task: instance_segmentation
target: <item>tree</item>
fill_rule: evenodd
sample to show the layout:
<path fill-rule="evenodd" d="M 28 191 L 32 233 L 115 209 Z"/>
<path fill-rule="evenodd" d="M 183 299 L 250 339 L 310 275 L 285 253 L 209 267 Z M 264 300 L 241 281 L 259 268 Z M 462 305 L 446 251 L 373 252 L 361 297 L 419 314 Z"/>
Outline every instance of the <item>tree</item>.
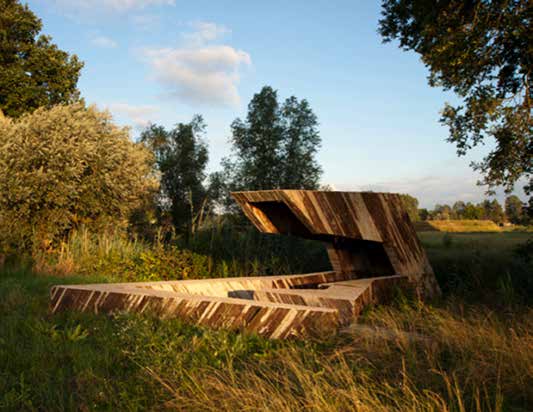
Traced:
<path fill-rule="evenodd" d="M 77 83 L 83 63 L 74 55 L 70 55 L 51 43 L 51 37 L 43 35 L 38 36 L 42 26 L 41 20 L 37 18 L 27 5 L 21 4 L 19 0 L 0 0 L 0 109 L 6 116 L 17 117 L 26 112 L 30 112 L 39 107 L 51 107 L 58 104 L 72 103 L 78 99 Z"/>
<path fill-rule="evenodd" d="M 305 99 L 298 102 L 296 97 L 292 96 L 285 101 L 281 111 L 283 123 L 283 143 L 281 157 L 281 163 L 284 167 L 281 187 L 288 189 L 298 189 L 305 188 L 314 189 L 318 188 L 319 180 L 322 171 L 314 157 L 320 145 L 321 141 L 319 133 L 317 129 L 318 122 L 316 116 Z"/>
<path fill-rule="evenodd" d="M 510 195 L 505 200 L 505 214 L 510 223 L 516 224 L 520 224 L 523 219 L 523 208 L 522 201 L 515 195 Z"/>
<path fill-rule="evenodd" d="M 483 207 L 476 205 L 470 202 L 468 202 L 465 207 L 463 214 L 463 218 L 465 219 L 472 220 L 476 220 L 483 219 L 484 211 Z"/>
<path fill-rule="evenodd" d="M 408 0 L 384 0 L 382 4 L 382 18 L 379 23 L 379 30 L 385 42 L 397 39 L 404 50 L 412 50 L 420 54 L 429 71 L 429 84 L 453 91 L 463 100 L 463 104 L 456 107 L 446 104 L 442 114 L 441 122 L 449 127 L 449 142 L 455 143 L 459 155 L 464 155 L 473 147 L 493 138 L 497 145 L 482 161 L 471 164 L 484 175 L 481 184 L 488 185 L 489 191 L 502 184 L 509 193 L 521 177 L 527 180 L 526 192 L 531 193 L 533 189 L 533 124 L 531 116 L 533 89 L 533 34 L 531 4 L 530 0 L 448 0 L 444 1 Z"/>
<path fill-rule="evenodd" d="M 503 209 L 499 203 L 496 199 L 492 200 L 492 201 L 488 200 L 484 200 L 480 205 L 483 209 L 483 215 L 482 219 L 488 220 L 492 220 L 494 222 L 498 224 L 502 222 L 504 218 L 504 214 Z"/>
<path fill-rule="evenodd" d="M 236 159 L 232 161 L 226 158 L 225 170 L 233 170 L 230 180 L 234 188 L 251 190 L 280 188 L 284 171 L 281 167 L 282 159 L 282 152 L 283 130 L 279 105 L 277 99 L 277 92 L 270 87 L 266 86 L 259 93 L 255 94 L 248 106 L 248 112 L 246 122 L 238 118 L 231 124 L 232 134 L 231 141 Z"/>
<path fill-rule="evenodd" d="M 91 228 L 124 225 L 133 210 L 138 207 L 143 198 L 157 183 L 151 174 L 152 155 L 146 148 L 131 141 L 128 130 L 114 125 L 109 114 L 78 103 L 70 106 L 57 106 L 51 109 L 40 108 L 17 119 L 0 118 L 0 197 L 0 248 L 3 252 L 52 245 L 67 235 L 69 231 L 83 224 Z"/>
<path fill-rule="evenodd" d="M 163 126 L 151 125 L 142 132 L 141 141 L 154 152 L 158 170 L 161 175 L 161 190 L 160 205 L 162 209 L 170 212 L 174 226 L 180 231 L 187 233 L 193 231 L 206 208 L 207 193 L 203 183 L 206 177 L 205 170 L 208 160 L 208 148 L 202 137 L 205 131 L 206 126 L 201 116 L 197 115 L 188 123 L 179 123 L 171 130 L 167 131 Z"/>
<path fill-rule="evenodd" d="M 436 220 L 449 220 L 451 216 L 452 212 L 452 208 L 448 205 L 443 205 L 437 204 L 434 209 L 432 213 L 432 218 Z"/>
<path fill-rule="evenodd" d="M 321 173 L 321 169 L 315 158 L 320 142 L 317 119 L 306 99 L 300 101 L 294 96 L 287 99 L 281 107 L 278 102 L 277 91 L 266 85 L 259 93 L 255 94 L 248 106 L 248 113 L 245 122 L 238 118 L 231 124 L 232 132 L 233 157 L 223 160 L 223 171 L 218 177 L 223 176 L 228 190 L 253 190 L 282 188 L 289 189 L 317 189 Z"/>
<path fill-rule="evenodd" d="M 404 206 L 412 222 L 414 222 L 420 220 L 419 215 L 418 207 L 419 203 L 418 199 L 414 197 L 407 194 L 400 194 Z"/>
<path fill-rule="evenodd" d="M 429 218 L 430 214 L 427 208 L 420 208 L 418 212 L 419 219 L 417 220 L 423 221 L 427 221 Z"/>
<path fill-rule="evenodd" d="M 453 204 L 452 209 L 452 215 L 454 219 L 463 219 L 464 217 L 465 210 L 466 206 L 465 202 L 461 201 L 457 201 Z"/>

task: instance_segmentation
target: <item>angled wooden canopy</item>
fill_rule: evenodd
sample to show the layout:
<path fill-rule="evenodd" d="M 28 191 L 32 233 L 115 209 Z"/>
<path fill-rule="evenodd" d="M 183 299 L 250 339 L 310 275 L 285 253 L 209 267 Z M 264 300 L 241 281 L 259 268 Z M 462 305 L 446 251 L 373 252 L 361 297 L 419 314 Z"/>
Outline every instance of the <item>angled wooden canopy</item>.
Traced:
<path fill-rule="evenodd" d="M 388 193 L 286 190 L 267 190 L 269 191 L 237 192 L 232 194 L 248 218 L 263 233 L 288 234 L 306 238 L 325 241 L 332 267 L 336 272 L 353 273 L 356 277 L 402 275 L 407 276 L 421 296 L 430 297 L 440 293 L 435 277 L 424 250 L 419 241 L 399 194 Z"/>
<path fill-rule="evenodd" d="M 251 192 L 238 192 L 232 194 L 247 216 L 261 232 L 276 234 L 288 234 L 325 242 L 333 271 L 298 275 L 248 277 L 174 281 L 84 285 L 55 285 L 51 291 L 51 309 L 53 313 L 68 309 L 108 313 L 118 311 L 151 312 L 163 317 L 179 317 L 196 324 L 220 328 L 250 331 L 269 338 L 284 338 L 314 335 L 324 336 L 353 321 L 367 304 L 387 302 L 396 287 L 413 288 L 422 296 L 430 297 L 440 293 L 433 272 L 404 208 L 399 195 L 378 193 L 328 192 L 293 190 L 271 190 Z"/>

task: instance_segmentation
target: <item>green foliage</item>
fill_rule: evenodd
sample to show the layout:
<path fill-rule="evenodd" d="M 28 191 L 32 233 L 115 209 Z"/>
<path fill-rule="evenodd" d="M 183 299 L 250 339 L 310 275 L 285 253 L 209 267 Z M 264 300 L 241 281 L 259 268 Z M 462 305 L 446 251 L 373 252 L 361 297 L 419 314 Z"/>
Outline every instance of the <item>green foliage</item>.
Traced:
<path fill-rule="evenodd" d="M 85 108 L 81 103 L 68 106 L 57 106 L 49 110 L 41 108 L 16 120 L 0 119 L 0 190 L 3 195 L 0 199 L 0 225 L 3 229 L 0 235 L 1 252 L 19 250 L 46 249 L 54 245 L 72 229 L 82 224 L 89 225 L 95 230 L 108 225 L 124 225 L 130 213 L 139 204 L 141 197 L 156 184 L 151 175 L 151 154 L 143 147 L 130 141 L 128 130 L 116 127 L 107 113 L 99 112 L 95 107 Z"/>
<path fill-rule="evenodd" d="M 76 86 L 83 63 L 79 61 L 76 55 L 71 56 L 52 43 L 50 36 L 38 35 L 42 27 L 41 22 L 29 8 L 18 0 L 0 0 L 0 111 L 10 117 L 18 117 L 24 113 L 32 111 L 39 107 L 51 107 L 58 104 L 69 103 L 78 100 L 79 93 Z"/>
<path fill-rule="evenodd" d="M 282 188 L 287 189 L 317 189 L 321 171 L 315 156 L 321 140 L 317 129 L 318 123 L 316 116 L 305 99 L 300 101 L 294 96 L 289 98 L 280 106 L 276 91 L 266 85 L 259 93 L 255 94 L 248 106 L 247 120 L 236 119 L 231 126 L 232 130 L 233 158 L 223 160 L 223 173 L 217 177 L 225 181 L 229 190 L 253 190 Z"/>
<path fill-rule="evenodd" d="M 462 215 L 458 215 L 459 218 L 470 219 L 482 219 L 483 217 L 484 212 L 482 207 L 478 205 L 477 206 L 473 204 L 469 201 L 465 206 L 464 211 Z"/>
<path fill-rule="evenodd" d="M 219 268 L 219 262 L 226 262 L 230 276 L 245 275 L 269 275 L 312 272 L 330 270 L 330 266 L 325 247 L 322 242 L 312 241 L 290 236 L 282 236 L 259 233 L 256 228 L 248 224 L 239 224 L 223 217 L 218 217 L 218 221 L 206 226 L 185 242 L 177 242 L 183 248 L 188 248 L 197 253 L 211 257 Z M 226 276 L 226 272 L 222 270 L 222 276 Z M 213 275 L 218 276 L 216 270 Z"/>
<path fill-rule="evenodd" d="M 504 213 L 503 209 L 497 200 L 493 199 L 492 201 L 486 200 L 482 204 L 484 210 L 484 214 L 483 218 L 488 220 L 492 220 L 494 222 L 498 224 L 503 222 L 504 218 Z"/>
<path fill-rule="evenodd" d="M 277 274 L 302 273 L 330 269 L 324 246 L 321 242 L 315 242 L 290 237 L 263 235 L 250 226 L 239 229 L 224 223 L 197 231 L 187 239 L 181 237 L 164 243 L 157 237 L 154 243 L 129 238 L 120 230 L 106 233 L 92 233 L 84 228 L 72 232 L 66 242 L 55 248 L 34 255 L 34 270 L 42 273 L 62 275 L 77 274 L 88 276 L 96 274 L 123 281 L 156 280 L 171 280 Z"/>
<path fill-rule="evenodd" d="M 524 221 L 524 217 L 522 201 L 515 195 L 511 195 L 513 196 L 508 196 L 505 200 L 505 214 L 507 218 L 511 223 L 518 224 L 522 223 Z"/>
<path fill-rule="evenodd" d="M 455 0 L 436 2 L 429 2 L 425 0 L 384 0 L 379 30 L 385 42 L 399 39 L 400 47 L 419 53 L 430 71 L 429 84 L 453 91 L 463 100 L 463 104 L 456 107 L 446 104 L 442 114 L 441 122 L 449 127 L 449 141 L 456 144 L 459 155 L 463 155 L 475 146 L 494 139 L 496 143 L 493 150 L 480 162 L 472 165 L 483 174 L 482 184 L 488 184 L 490 189 L 503 184 L 509 192 L 522 176 L 529 181 L 525 191 L 533 190 L 532 184 L 533 126 L 531 115 L 533 92 L 533 73 L 532 69 L 533 55 L 533 34 L 531 4 L 529 0 L 508 1 L 504 0 L 476 1 Z"/>
<path fill-rule="evenodd" d="M 393 306 L 370 309 L 354 329 L 327 341 L 269 341 L 252 335 L 204 329 L 173 319 L 160 320 L 148 314 L 118 314 L 110 317 L 69 311 L 51 316 L 47 314 L 50 285 L 100 282 L 106 279 L 91 277 L 59 277 L 35 276 L 29 271 L 4 268 L 0 273 L 0 410 L 135 410 L 158 409 L 229 411 L 237 410 L 382 411 L 526 411 L 533 400 L 532 380 L 533 350 L 531 308 L 510 306 L 495 310 L 453 298 L 434 306 L 403 299 Z M 485 263 L 480 259 L 478 271 L 491 270 L 494 260 Z M 507 245 L 501 238 L 491 236 L 495 248 Z M 439 248 L 453 263 L 455 253 Z M 512 297 L 513 291 L 506 284 L 501 292 Z M 501 264 L 509 263 L 506 254 Z"/>
<path fill-rule="evenodd" d="M 207 205 L 207 192 L 204 186 L 205 170 L 208 160 L 208 148 L 202 137 L 206 126 L 201 116 L 197 115 L 187 124 L 181 123 L 177 124 L 174 129 L 167 131 L 162 126 L 150 125 L 141 135 L 141 141 L 154 152 L 157 160 L 157 168 L 161 175 L 161 187 L 160 206 L 163 211 L 169 210 L 174 225 L 179 232 L 193 232 L 194 228 L 201 219 Z"/>
<path fill-rule="evenodd" d="M 407 194 L 402 194 L 401 197 L 404 207 L 406 210 L 412 222 L 415 222 L 419 220 L 419 215 L 418 208 L 419 202 L 417 201 L 419 200 L 414 197 Z"/>
<path fill-rule="evenodd" d="M 514 297 L 513 304 L 533 305 L 533 279 L 530 274 L 533 273 L 533 259 L 530 259 L 531 249 L 531 234 L 522 232 L 486 233 L 459 233 L 426 232 L 418 234 L 426 250 L 440 286 L 445 296 L 454 296 L 471 303 L 478 302 L 497 308 L 509 302 L 505 302 L 512 288 Z"/>
<path fill-rule="evenodd" d="M 497 224 L 502 224 L 506 218 L 513 223 L 527 223 L 527 218 L 521 220 L 511 219 L 503 209 L 499 202 L 495 199 L 491 200 L 486 199 L 480 203 L 474 204 L 470 202 L 466 203 L 462 201 L 456 201 L 453 206 L 437 204 L 433 210 L 425 214 L 426 219 L 436 220 L 489 220 Z M 512 208 L 506 208 L 512 216 L 517 207 L 522 208 L 522 203 L 515 195 L 509 198 L 512 203 Z M 506 205 L 509 203 L 506 199 Z"/>

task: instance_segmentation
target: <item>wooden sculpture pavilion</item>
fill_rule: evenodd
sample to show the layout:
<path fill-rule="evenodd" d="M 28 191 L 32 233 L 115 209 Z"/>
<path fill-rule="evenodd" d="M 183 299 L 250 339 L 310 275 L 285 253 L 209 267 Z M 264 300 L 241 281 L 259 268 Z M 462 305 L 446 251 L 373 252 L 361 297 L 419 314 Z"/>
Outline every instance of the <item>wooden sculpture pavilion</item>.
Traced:
<path fill-rule="evenodd" d="M 398 194 L 363 192 L 334 192 L 291 190 L 252 191 L 231 193 L 246 215 L 261 232 L 275 234 L 288 234 L 325 242 L 333 271 L 294 275 L 245 277 L 174 281 L 54 286 L 51 291 L 51 312 L 56 312 L 67 309 L 108 313 L 116 311 L 151 312 L 163 317 L 179 317 L 193 323 L 212 327 L 251 331 L 263 336 L 273 338 L 329 334 L 354 321 L 367 304 L 385 302 L 393 289 L 398 287 L 413 288 L 420 297 L 431 297 L 440 293 L 432 269 Z"/>

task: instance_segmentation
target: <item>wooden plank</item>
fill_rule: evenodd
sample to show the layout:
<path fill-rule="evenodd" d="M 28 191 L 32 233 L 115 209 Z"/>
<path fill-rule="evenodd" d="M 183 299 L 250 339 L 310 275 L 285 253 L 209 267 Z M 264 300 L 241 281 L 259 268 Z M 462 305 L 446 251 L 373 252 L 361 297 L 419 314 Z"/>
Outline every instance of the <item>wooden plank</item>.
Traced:
<path fill-rule="evenodd" d="M 355 249 L 365 247 L 361 241 L 378 242 L 383 245 L 383 268 L 391 265 L 396 275 L 406 275 L 415 286 L 420 297 L 432 297 L 440 295 L 440 290 L 424 250 L 419 241 L 405 209 L 401 198 L 398 194 L 366 192 L 329 192 L 294 190 L 272 190 L 268 191 L 238 192 L 234 196 L 247 215 L 260 231 L 271 233 L 265 222 L 258 224 L 254 212 L 261 216 L 261 220 L 269 219 L 268 210 L 261 210 L 261 202 L 276 199 L 283 202 L 294 217 L 309 229 L 310 234 L 304 237 L 329 242 L 328 253 L 334 270 L 355 273 L 366 265 L 361 259 L 366 252 L 354 253 Z M 281 228 L 277 228 L 276 233 L 289 233 Z M 253 202 L 253 209 L 248 206 Z"/>

